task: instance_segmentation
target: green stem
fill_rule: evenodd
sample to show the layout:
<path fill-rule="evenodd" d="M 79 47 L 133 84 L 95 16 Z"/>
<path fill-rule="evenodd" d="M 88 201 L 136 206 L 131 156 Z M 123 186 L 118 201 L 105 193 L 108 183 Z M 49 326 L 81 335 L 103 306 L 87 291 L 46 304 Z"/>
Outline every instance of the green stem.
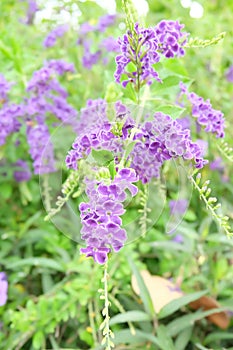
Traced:
<path fill-rule="evenodd" d="M 105 345 L 105 350 L 111 350 L 114 346 L 113 341 L 112 343 L 112 338 L 114 338 L 114 335 L 110 328 L 109 323 L 110 318 L 109 314 L 109 310 L 110 302 L 108 298 L 108 274 L 107 269 L 108 271 L 108 267 L 107 262 L 104 266 L 104 276 L 102 280 L 104 283 L 104 287 L 103 294 L 100 299 L 104 299 L 104 308 L 102 312 L 103 317 L 104 315 L 104 320 L 100 327 L 101 328 L 103 328 L 103 336 L 102 345 Z"/>
<path fill-rule="evenodd" d="M 44 204 L 46 211 L 50 212 L 49 211 L 51 210 L 51 199 L 50 195 L 51 187 L 49 185 L 49 180 L 48 182 L 49 176 L 48 174 L 44 174 L 44 176 L 42 178 L 42 189 L 43 187 L 42 193 L 44 197 Z"/>
<path fill-rule="evenodd" d="M 91 300 L 88 304 L 88 311 L 90 324 L 92 331 L 93 338 L 94 342 L 94 346 L 96 346 L 97 342 L 98 342 L 97 337 L 96 329 L 94 319 L 94 315 L 95 315 L 92 302 Z"/>

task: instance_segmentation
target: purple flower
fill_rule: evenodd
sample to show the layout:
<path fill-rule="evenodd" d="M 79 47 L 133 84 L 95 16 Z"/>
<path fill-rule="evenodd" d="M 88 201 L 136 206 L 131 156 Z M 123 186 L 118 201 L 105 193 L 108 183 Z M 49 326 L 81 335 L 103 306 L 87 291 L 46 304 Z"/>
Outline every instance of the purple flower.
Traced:
<path fill-rule="evenodd" d="M 172 241 L 178 244 L 182 244 L 184 241 L 184 239 L 182 235 L 180 234 L 176 234 L 172 239 Z"/>
<path fill-rule="evenodd" d="M 190 137 L 190 130 L 187 129 L 183 130 L 181 126 L 177 121 L 172 119 L 171 117 L 160 112 L 156 112 L 152 121 L 147 121 L 141 126 L 141 133 L 135 136 L 137 142 L 131 154 L 131 167 L 134 168 L 140 179 L 145 184 L 155 177 L 159 177 L 162 164 L 167 160 L 174 158 L 181 157 L 185 160 L 189 160 L 194 159 L 197 168 L 202 168 L 207 162 L 202 157 L 202 149 L 197 143 L 193 143 Z"/>
<path fill-rule="evenodd" d="M 221 172 L 224 170 L 224 165 L 221 157 L 218 157 L 214 159 L 215 160 L 211 162 L 210 165 L 210 169 L 213 170 L 217 170 Z"/>
<path fill-rule="evenodd" d="M 88 203 L 81 203 L 79 207 L 82 225 L 81 236 L 86 242 L 87 247 L 80 250 L 82 253 L 86 254 L 87 257 L 92 256 L 97 263 L 103 264 L 108 260 L 108 255 L 112 250 L 118 252 L 123 246 L 127 238 L 126 231 L 121 227 L 122 223 L 121 217 L 125 211 L 123 205 L 123 203 L 127 196 L 125 190 L 129 189 L 132 196 L 136 196 L 138 189 L 133 183 L 138 181 L 135 171 L 133 169 L 125 168 L 120 170 L 116 176 L 111 182 L 104 180 L 99 181 L 86 179 L 86 191 L 89 201 Z"/>
<path fill-rule="evenodd" d="M 114 52 L 119 53 L 120 51 L 120 46 L 117 40 L 111 36 L 108 37 L 103 39 L 101 43 L 100 44 L 100 48 L 104 48 L 107 52 Z"/>
<path fill-rule="evenodd" d="M 29 116 L 29 120 L 32 117 L 36 118 L 40 115 L 44 115 L 44 120 L 48 114 L 53 114 L 60 120 L 64 123 L 74 125 L 77 114 L 76 110 L 72 106 L 68 104 L 67 99 L 68 95 L 67 91 L 63 88 L 55 77 L 55 74 L 61 75 L 67 72 L 74 72 L 74 68 L 73 64 L 68 63 L 62 60 L 51 60 L 46 62 L 44 67 L 35 72 L 34 73 L 32 78 L 28 84 L 27 90 L 30 94 L 32 96 L 25 100 L 25 114 Z"/>
<path fill-rule="evenodd" d="M 86 34 L 95 30 L 95 27 L 89 23 L 88 22 L 84 22 L 80 27 L 79 32 L 82 36 L 85 36 Z"/>
<path fill-rule="evenodd" d="M 170 200 L 169 204 L 170 210 L 171 215 L 179 215 L 179 216 L 184 214 L 187 209 L 188 205 L 188 201 L 185 199 L 181 199 L 177 200 Z"/>
<path fill-rule="evenodd" d="M 233 65 L 231 65 L 226 72 L 226 78 L 229 82 L 233 83 Z"/>
<path fill-rule="evenodd" d="M 89 41 L 85 40 L 83 41 L 84 53 L 82 60 L 82 63 L 85 68 L 90 70 L 94 64 L 95 65 L 98 62 L 101 56 L 101 51 L 99 50 L 94 53 L 91 52 L 90 47 L 91 45 Z"/>
<path fill-rule="evenodd" d="M 187 116 L 185 117 L 176 119 L 176 120 L 181 126 L 183 130 L 188 129 L 190 129 L 191 125 L 191 122 L 189 116 Z"/>
<path fill-rule="evenodd" d="M 107 14 L 105 15 L 100 17 L 99 20 L 98 24 L 96 26 L 96 30 L 101 32 L 105 32 L 107 28 L 115 24 L 116 19 L 116 15 L 113 15 Z"/>
<path fill-rule="evenodd" d="M 124 88 L 128 83 L 132 82 L 137 90 L 143 85 L 146 84 L 150 85 L 155 78 L 158 82 L 162 82 L 154 68 L 153 65 L 160 61 L 161 54 L 167 58 L 171 58 L 175 56 L 184 56 L 184 51 L 183 47 L 187 40 L 187 33 L 182 33 L 181 31 L 184 26 L 177 21 L 167 21 L 163 20 L 154 28 L 140 28 L 137 22 L 135 25 L 133 32 L 129 32 L 118 40 L 121 50 L 121 54 L 116 57 L 116 61 L 117 67 L 114 76 L 117 83 L 119 83 L 123 74 L 128 78 L 121 83 Z M 127 69 L 129 63 L 133 64 L 135 67 L 134 71 Z"/>
<path fill-rule="evenodd" d="M 170 21 L 162 20 L 162 21 L 158 23 L 155 27 L 156 37 L 157 35 L 159 51 L 167 58 L 172 58 L 176 56 L 183 56 L 185 52 L 183 47 L 186 43 L 187 41 L 188 33 L 180 31 L 184 28 L 184 25 L 179 23 L 179 21 Z"/>
<path fill-rule="evenodd" d="M 6 80 L 2 74 L 0 74 L 0 104 L 4 104 L 8 99 L 8 92 L 9 92 L 12 85 L 12 83 L 10 83 Z"/>
<path fill-rule="evenodd" d="M 93 170 L 91 179 L 85 178 L 87 203 L 81 203 L 79 207 L 82 226 L 81 237 L 86 243 L 86 247 L 81 249 L 82 253 L 93 257 L 95 261 L 101 264 L 106 262 L 111 251 L 119 251 L 123 246 L 127 238 L 126 231 L 122 227 L 122 215 L 126 212 L 123 205 L 128 193 L 133 197 L 137 194 L 138 190 L 134 183 L 140 180 L 145 184 L 155 177 L 159 177 L 160 169 L 164 162 L 173 158 L 181 157 L 185 160 L 193 160 L 197 169 L 202 167 L 208 162 L 202 158 L 203 150 L 197 143 L 192 142 L 189 129 L 185 129 L 175 120 L 161 112 L 155 113 L 151 121 L 147 115 L 145 121 L 137 125 L 137 131 L 135 132 L 136 123 L 130 115 L 130 111 L 118 101 L 115 105 L 115 111 L 110 111 L 115 118 L 110 122 L 107 117 L 106 102 L 100 99 L 95 101 L 89 100 L 86 109 L 81 110 L 80 119 L 76 126 L 78 134 L 66 158 L 66 167 L 78 170 L 79 160 L 88 158 L 92 150 L 107 150 L 111 152 L 114 160 L 116 175 L 102 176 L 99 171 L 100 165 L 95 159 L 95 153 L 92 153 L 91 164 Z M 121 168 L 127 145 L 127 141 L 133 142 L 133 150 L 127 154 L 127 158 L 123 164 L 127 164 L 126 168 Z M 178 207 L 180 211 L 186 209 Z M 97 171 L 98 176 L 94 177 Z"/>
<path fill-rule="evenodd" d="M 61 75 L 67 72 L 74 72 L 74 68 L 73 64 L 68 63 L 62 60 L 51 60 L 47 62 L 46 62 L 44 67 L 34 72 L 32 79 L 29 82 L 27 87 L 27 91 L 33 91 L 33 92 L 42 94 L 46 93 L 51 90 L 54 90 L 59 93 L 64 90 L 60 86 L 58 82 L 54 77 L 56 73 L 60 75 Z"/>
<path fill-rule="evenodd" d="M 48 128 L 45 124 L 41 122 L 41 123 L 33 126 L 28 124 L 27 131 L 27 139 L 29 146 L 29 152 L 31 156 L 33 161 L 34 173 L 37 174 L 43 174 L 53 172 L 55 171 L 55 163 L 53 151 L 53 146 L 50 140 L 50 136 Z"/>
<path fill-rule="evenodd" d="M 28 4 L 27 13 L 26 12 L 26 17 L 22 22 L 28 25 L 32 25 L 33 23 L 36 11 L 40 10 L 39 9 L 38 4 L 37 6 L 37 1 L 35 0 L 27 0 Z"/>
<path fill-rule="evenodd" d="M 7 299 L 8 286 L 7 277 L 5 273 L 4 272 L 0 272 L 0 306 L 2 306 L 6 303 Z"/>
<path fill-rule="evenodd" d="M 69 63 L 63 60 L 56 60 L 54 59 L 47 62 L 46 65 L 48 68 L 53 70 L 53 71 L 59 75 L 63 75 L 65 73 L 69 72 L 73 73 L 75 72 L 75 68 L 73 63 Z"/>
<path fill-rule="evenodd" d="M 23 110 L 21 105 L 17 105 L 13 104 L 11 105 L 5 104 L 1 110 L 0 111 L 0 145 L 1 145 L 5 144 L 7 136 L 8 136 L 13 133 L 19 131 L 21 125 L 18 119 L 23 114 Z"/>
<path fill-rule="evenodd" d="M 123 155 L 123 145 L 124 133 L 127 138 L 126 130 L 131 127 L 130 125 L 131 120 L 127 119 L 123 125 L 122 137 L 118 137 L 114 132 L 113 128 L 113 124 L 108 121 L 106 110 L 106 102 L 101 99 L 96 100 L 88 100 L 87 107 L 81 110 L 80 118 L 74 129 L 78 135 L 72 146 L 72 150 L 68 152 L 66 159 L 66 166 L 75 170 L 78 168 L 78 161 L 83 158 L 86 158 L 90 154 L 92 149 L 99 150 L 104 149 L 113 152 L 114 157 Z M 124 108 L 121 103 L 117 102 L 115 105 L 116 115 L 119 115 Z"/>
<path fill-rule="evenodd" d="M 118 42 L 120 46 L 121 51 L 120 55 L 116 56 L 116 61 L 117 67 L 114 76 L 117 83 L 120 83 L 121 75 L 126 75 L 127 79 L 122 82 L 123 88 L 130 82 L 134 84 L 136 89 L 140 89 L 139 85 L 150 84 L 152 83 L 152 78 L 154 78 L 158 81 L 161 82 L 157 72 L 153 69 L 153 64 L 159 62 L 160 57 L 157 51 L 158 47 L 158 41 L 155 32 L 152 28 L 144 29 L 145 28 L 140 28 L 138 24 L 135 24 L 134 33 L 129 32 L 123 36 L 123 39 L 119 38 Z M 134 64 L 136 70 L 132 71 L 128 71 L 126 68 L 130 62 Z"/>
<path fill-rule="evenodd" d="M 77 135 L 85 134 L 90 132 L 104 122 L 107 122 L 108 120 L 106 112 L 106 101 L 103 99 L 98 98 L 100 99 L 92 100 L 91 99 L 87 101 L 86 107 L 82 108 L 80 114 L 79 119 L 75 128 Z"/>
<path fill-rule="evenodd" d="M 198 144 L 202 151 L 201 152 L 201 156 L 205 156 L 207 154 L 208 148 L 208 142 L 204 140 L 200 139 L 197 139 L 196 142 L 196 144 Z"/>
<path fill-rule="evenodd" d="M 199 125 L 204 125 L 206 133 L 207 132 L 215 133 L 217 138 L 223 138 L 224 136 L 225 120 L 221 111 L 213 109 L 212 104 L 211 106 L 210 100 L 205 100 L 194 92 L 189 93 L 185 85 L 181 81 L 180 85 L 181 91 L 181 95 L 186 95 L 192 106 L 192 116 L 196 118 Z"/>
<path fill-rule="evenodd" d="M 14 170 L 14 177 L 17 182 L 22 182 L 30 180 L 31 176 L 31 172 L 28 166 L 27 162 L 24 161 L 20 159 L 13 165 L 16 166 L 18 168 L 15 172 Z"/>
<path fill-rule="evenodd" d="M 103 39 L 103 41 L 98 44 L 98 48 L 92 49 L 92 41 L 87 34 L 91 32 L 97 32 L 99 35 L 99 32 L 105 32 L 107 28 L 115 23 L 116 16 L 108 14 L 100 17 L 99 21 L 96 25 L 92 25 L 88 22 L 83 23 L 80 27 L 79 32 L 79 37 L 76 44 L 83 47 L 83 52 L 82 63 L 85 68 L 89 70 L 103 57 L 103 62 L 105 66 L 108 62 L 108 57 L 106 56 L 106 52 L 119 52 L 119 46 L 114 38 L 111 37 Z"/>
<path fill-rule="evenodd" d="M 56 43 L 57 39 L 63 36 L 69 29 L 69 25 L 65 24 L 63 25 L 58 26 L 51 31 L 47 36 L 44 41 L 44 45 L 46 48 L 53 47 Z"/>

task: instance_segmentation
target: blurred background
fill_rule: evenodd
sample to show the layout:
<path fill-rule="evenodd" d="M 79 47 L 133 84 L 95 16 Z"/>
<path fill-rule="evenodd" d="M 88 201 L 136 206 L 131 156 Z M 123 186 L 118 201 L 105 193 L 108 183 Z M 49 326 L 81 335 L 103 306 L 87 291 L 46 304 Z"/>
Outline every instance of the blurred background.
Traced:
<path fill-rule="evenodd" d="M 120 50 L 116 39 L 127 31 L 121 1 L 19 0 L 0 0 L 0 193 L 1 202 L 0 225 L 0 350 L 70 349 L 103 349 L 100 330 L 102 303 L 97 292 L 101 285 L 103 269 L 79 253 L 79 238 L 71 239 L 75 234 L 79 235 L 79 224 L 66 214 L 51 222 L 43 220 L 51 208 L 55 206 L 59 188 L 68 175 L 63 161 L 75 136 L 70 120 L 91 99 L 105 98 L 109 104 L 119 99 L 130 104 L 130 88 L 124 89 L 114 83 L 115 57 Z M 233 243 L 217 225 L 184 174 L 178 171 L 177 165 L 171 164 L 164 169 L 164 180 L 157 183 L 149 204 L 156 219 L 147 227 L 145 236 L 126 245 L 119 253 L 112 256 L 109 263 L 109 294 L 116 349 L 208 350 L 233 349 L 233 258 L 232 251 Z M 185 57 L 158 64 L 159 73 L 167 79 L 165 86 L 152 85 L 151 92 L 152 100 L 146 105 L 149 110 L 156 109 L 163 100 L 174 108 L 179 89 L 178 84 L 181 79 L 190 86 L 190 90 L 211 101 L 214 108 L 223 112 L 226 119 L 226 143 L 232 148 L 233 98 L 233 31 L 232 26 L 233 2 L 229 0 L 194 1 L 188 0 L 134 0 L 133 4 L 138 12 L 138 22 L 145 26 L 154 26 L 163 19 L 181 21 L 190 37 L 208 40 L 226 31 L 224 39 L 212 46 L 187 48 Z M 209 163 L 202 172 L 203 181 L 210 180 L 213 195 L 222 203 L 222 212 L 233 219 L 232 151 L 224 152 L 225 146 L 210 136 L 192 128 L 193 137 L 204 142 Z M 45 171 L 43 176 L 38 175 L 31 148 L 35 135 L 30 136 L 28 131 L 33 124 L 31 108 L 46 114 L 46 140 L 48 152 L 52 140 L 57 171 Z M 45 102 L 38 91 L 29 88 L 36 74 L 52 60 L 61 60 L 73 65 L 53 72 L 57 80 L 56 90 Z M 12 119 L 21 109 L 27 105 L 26 117 L 20 125 L 15 125 Z M 138 213 L 139 206 L 128 206 L 128 221 L 133 220 Z M 182 297 L 181 302 L 159 313 L 162 307 L 178 297 Z M 157 304 L 163 296 L 155 294 L 164 288 L 167 293 L 163 305 Z M 80 199 L 72 198 L 69 202 L 72 209 L 76 210 Z M 133 237 L 135 225 L 128 236 Z M 125 312 L 134 312 L 123 318 Z M 143 283 L 138 272 L 142 271 Z M 136 284 L 141 285 L 139 294 Z"/>

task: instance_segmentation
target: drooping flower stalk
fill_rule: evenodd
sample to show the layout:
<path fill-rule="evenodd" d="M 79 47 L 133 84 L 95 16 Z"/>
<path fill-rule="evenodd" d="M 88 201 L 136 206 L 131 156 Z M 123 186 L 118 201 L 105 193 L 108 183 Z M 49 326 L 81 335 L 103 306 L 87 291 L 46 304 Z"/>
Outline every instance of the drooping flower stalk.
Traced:
<path fill-rule="evenodd" d="M 216 134 L 216 138 L 223 138 L 224 136 L 225 121 L 224 116 L 222 112 L 213 108 L 211 103 L 209 99 L 205 100 L 200 96 L 193 92 L 189 92 L 186 86 L 180 81 L 181 96 L 186 95 L 191 104 L 192 108 L 192 116 L 197 119 L 197 123 L 201 126 L 205 126 L 205 132 Z"/>
<path fill-rule="evenodd" d="M 127 238 L 127 235 L 125 230 L 121 228 L 122 222 L 121 216 L 125 213 L 123 203 L 126 199 L 126 189 L 130 192 L 133 198 L 137 193 L 138 189 L 133 183 L 138 181 L 135 171 L 132 169 L 126 168 L 120 170 L 115 177 L 114 180 L 107 179 L 102 181 L 92 180 L 86 180 L 86 191 L 89 201 L 88 203 L 81 203 L 79 207 L 81 215 L 81 221 L 83 226 L 81 230 L 81 236 L 88 246 L 85 248 L 81 248 L 81 252 L 87 256 L 92 256 L 97 263 L 101 264 L 106 263 L 109 254 L 112 250 L 118 252 L 123 246 Z"/>
<path fill-rule="evenodd" d="M 69 29 L 69 25 L 67 24 L 62 25 L 58 26 L 51 31 L 47 36 L 44 41 L 43 45 L 47 48 L 53 47 L 56 43 L 57 39 L 62 37 Z"/>
<path fill-rule="evenodd" d="M 115 108 L 117 112 L 114 120 L 110 122 L 107 118 L 106 105 L 103 100 L 88 101 L 89 108 L 81 110 L 81 117 L 77 127 L 78 136 L 73 144 L 73 148 L 68 154 L 66 160 L 67 167 L 75 170 L 79 170 L 79 162 L 82 160 L 87 162 L 94 150 L 104 150 L 111 151 L 116 174 L 111 176 L 106 162 L 104 176 L 98 176 L 98 165 L 92 163 L 93 172 L 89 177 L 85 177 L 86 193 L 88 200 L 80 204 L 81 223 L 82 223 L 81 237 L 86 243 L 86 247 L 81 249 L 82 253 L 92 257 L 96 262 L 103 264 L 107 261 L 109 253 L 113 251 L 118 252 L 123 246 L 127 238 L 126 232 L 122 227 L 122 216 L 125 212 L 124 203 L 126 196 L 125 190 L 128 189 L 133 198 L 137 192 L 137 187 L 133 184 L 139 180 L 144 184 L 149 183 L 152 179 L 160 177 L 160 170 L 165 161 L 179 157 L 189 161 L 193 160 L 196 168 L 201 168 L 208 162 L 202 158 L 203 150 L 197 143 L 192 142 L 190 135 L 190 130 L 182 128 L 180 124 L 169 116 L 159 112 L 155 113 L 153 117 L 137 123 L 132 117 L 124 105 L 116 104 Z M 133 143 L 130 152 L 127 151 L 129 144 Z M 120 130 L 116 127 L 118 119 L 120 123 Z M 122 119 L 122 113 L 128 116 Z M 139 113 L 141 119 L 146 117 Z"/>
<path fill-rule="evenodd" d="M 124 76 L 128 78 L 122 81 L 122 86 L 126 87 L 128 83 L 132 83 L 137 93 L 144 84 L 152 85 L 154 79 L 161 83 L 159 76 L 154 67 L 154 65 L 160 61 L 162 55 L 168 58 L 184 55 L 184 46 L 187 40 L 188 34 L 181 31 L 184 26 L 177 21 L 164 21 L 159 22 L 154 28 L 141 28 L 137 22 L 134 26 L 134 29 L 123 36 L 123 38 L 119 38 L 118 42 L 122 53 L 116 57 L 116 61 L 117 67 L 114 76 L 117 83 L 121 83 L 121 77 Z"/>
<path fill-rule="evenodd" d="M 104 300 L 104 307 L 102 311 L 102 314 L 104 318 L 104 320 L 100 326 L 100 331 L 101 329 L 103 333 L 103 337 L 101 345 L 104 345 L 105 350 L 110 350 L 115 347 L 114 346 L 112 339 L 114 339 L 114 334 L 110 328 L 109 321 L 110 321 L 109 308 L 111 304 L 108 297 L 108 267 L 107 263 L 105 263 L 104 268 L 104 275 L 102 279 L 102 281 L 104 284 L 104 289 L 100 289 L 99 292 L 101 292 L 100 299 Z"/>

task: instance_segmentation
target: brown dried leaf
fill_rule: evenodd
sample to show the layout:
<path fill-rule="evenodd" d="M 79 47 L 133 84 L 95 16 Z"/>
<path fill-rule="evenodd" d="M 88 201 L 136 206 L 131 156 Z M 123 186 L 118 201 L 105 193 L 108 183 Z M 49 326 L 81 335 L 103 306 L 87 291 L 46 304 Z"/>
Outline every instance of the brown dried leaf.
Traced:
<path fill-rule="evenodd" d="M 167 304 L 173 300 L 174 300 L 183 296 L 185 294 L 179 290 L 178 289 L 176 285 L 170 281 L 162 277 L 150 275 L 149 271 L 143 270 L 145 271 L 140 271 L 140 273 L 149 292 L 156 312 L 157 313 Z M 140 291 L 135 277 L 133 274 L 132 279 L 132 286 L 135 293 L 139 295 Z"/>
<path fill-rule="evenodd" d="M 204 311 L 209 310 L 220 307 L 219 303 L 213 298 L 208 296 L 203 296 L 197 300 L 192 302 L 189 304 L 191 308 L 196 310 L 200 308 L 202 308 Z M 228 316 L 226 312 L 222 311 L 218 313 L 215 313 L 207 317 L 206 318 L 212 323 L 216 325 L 220 328 L 222 329 L 226 329 L 229 325 L 230 321 L 230 317 Z"/>

